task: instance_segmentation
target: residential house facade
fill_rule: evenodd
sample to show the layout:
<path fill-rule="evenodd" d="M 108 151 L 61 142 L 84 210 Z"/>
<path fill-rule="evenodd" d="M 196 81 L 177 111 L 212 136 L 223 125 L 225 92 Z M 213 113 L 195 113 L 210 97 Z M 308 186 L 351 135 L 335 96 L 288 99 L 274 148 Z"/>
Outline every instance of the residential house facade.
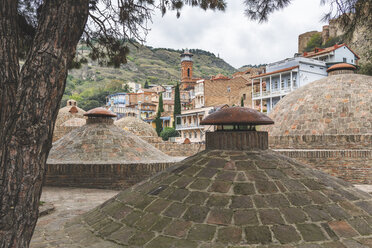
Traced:
<path fill-rule="evenodd" d="M 266 65 L 266 73 L 261 74 L 251 77 L 252 101 L 252 106 L 262 112 L 266 111 L 270 112 L 280 99 L 296 89 L 309 83 L 327 76 L 327 67 L 325 62 L 323 61 L 302 57 L 294 57 Z"/>
<path fill-rule="evenodd" d="M 358 65 L 358 61 L 360 58 L 348 45 L 344 44 L 336 45 L 338 44 L 335 45 L 330 47 L 324 48 L 315 48 L 313 51 L 309 52 L 305 52 L 303 53 L 303 57 L 310 58 L 326 62 L 328 68 L 329 67 L 338 63 L 346 63 L 354 65 Z"/>

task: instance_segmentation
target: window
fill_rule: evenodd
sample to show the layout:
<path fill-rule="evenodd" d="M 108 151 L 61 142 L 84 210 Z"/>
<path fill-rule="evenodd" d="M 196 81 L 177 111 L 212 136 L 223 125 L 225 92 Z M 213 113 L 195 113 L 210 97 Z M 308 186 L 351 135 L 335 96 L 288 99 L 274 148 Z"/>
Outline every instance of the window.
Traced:
<path fill-rule="evenodd" d="M 296 77 L 295 76 L 292 78 L 293 82 L 293 87 L 297 87 L 296 81 Z"/>
<path fill-rule="evenodd" d="M 347 61 L 347 60 L 344 56 L 343 61 L 345 64 Z"/>
<path fill-rule="evenodd" d="M 190 68 L 188 68 L 187 71 L 187 76 L 190 77 Z"/>
<path fill-rule="evenodd" d="M 191 140 L 192 136 L 192 133 L 190 131 L 189 133 L 189 137 Z"/>
<path fill-rule="evenodd" d="M 243 94 L 243 100 L 246 100 L 246 94 Z"/>
<path fill-rule="evenodd" d="M 314 66 L 310 66 L 310 68 L 314 68 Z"/>
<path fill-rule="evenodd" d="M 194 138 L 197 138 L 197 133 L 198 132 L 194 131 Z"/>
<path fill-rule="evenodd" d="M 284 79 L 282 79 L 281 82 L 281 88 L 284 89 L 285 83 L 284 84 Z"/>
<path fill-rule="evenodd" d="M 274 88 L 277 89 L 278 89 L 278 81 L 275 81 L 274 84 Z"/>
<path fill-rule="evenodd" d="M 230 86 L 227 87 L 227 92 L 230 92 L 231 90 Z"/>
<path fill-rule="evenodd" d="M 290 88 L 291 88 L 291 80 L 289 77 L 287 80 L 287 87 Z"/>
<path fill-rule="evenodd" d="M 186 132 L 183 133 L 184 138 L 186 138 Z"/>
<path fill-rule="evenodd" d="M 353 63 L 353 59 L 351 59 L 351 63 Z"/>

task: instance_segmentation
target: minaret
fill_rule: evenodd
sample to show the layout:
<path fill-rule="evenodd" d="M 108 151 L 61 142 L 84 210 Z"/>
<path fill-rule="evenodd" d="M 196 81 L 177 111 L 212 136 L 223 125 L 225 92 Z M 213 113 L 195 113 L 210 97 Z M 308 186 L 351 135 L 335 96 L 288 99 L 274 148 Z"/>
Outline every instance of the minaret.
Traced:
<path fill-rule="evenodd" d="M 191 79 L 192 77 L 193 67 L 193 63 L 192 58 L 193 54 L 191 54 L 187 49 L 180 55 L 181 59 L 181 82 L 187 81 Z"/>

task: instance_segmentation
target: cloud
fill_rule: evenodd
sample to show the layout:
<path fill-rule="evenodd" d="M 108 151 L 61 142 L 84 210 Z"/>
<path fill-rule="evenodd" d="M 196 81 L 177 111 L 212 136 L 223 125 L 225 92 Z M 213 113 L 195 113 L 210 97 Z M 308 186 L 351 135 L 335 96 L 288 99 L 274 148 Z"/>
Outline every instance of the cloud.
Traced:
<path fill-rule="evenodd" d="M 298 35 L 305 32 L 315 30 L 321 30 L 322 24 L 320 20 L 322 16 L 327 10 L 325 6 L 320 6 L 320 2 L 305 0 L 299 0 L 295 1 L 288 7 L 271 15 L 268 22 L 260 24 L 249 20 L 244 14 L 244 8 L 243 1 L 229 0 L 227 10 L 224 12 L 213 11 L 209 10 L 205 11 L 198 8 L 185 7 L 182 11 L 179 19 L 176 18 L 175 12 L 169 12 L 163 18 L 159 12 L 154 16 L 152 25 L 150 26 L 151 30 L 148 36 L 146 45 L 157 47 L 164 47 L 177 49 L 190 48 L 198 48 L 212 52 L 222 58 L 236 68 L 248 64 L 256 64 L 273 62 L 290 57 L 297 51 Z"/>

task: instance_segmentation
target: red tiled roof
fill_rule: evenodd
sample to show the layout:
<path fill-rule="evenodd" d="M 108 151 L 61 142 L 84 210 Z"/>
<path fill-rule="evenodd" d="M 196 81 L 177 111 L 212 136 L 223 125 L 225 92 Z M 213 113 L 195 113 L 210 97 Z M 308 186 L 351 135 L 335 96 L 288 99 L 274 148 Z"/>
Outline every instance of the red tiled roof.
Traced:
<path fill-rule="evenodd" d="M 254 76 L 251 77 L 252 79 L 257 78 L 264 76 L 266 76 L 282 72 L 289 71 L 293 69 L 300 67 L 298 66 L 295 66 L 291 67 L 278 70 L 271 72 L 261 74 Z"/>
<path fill-rule="evenodd" d="M 336 70 L 356 70 L 356 67 L 350 64 L 344 63 L 338 63 L 340 64 L 336 64 L 328 68 L 327 71 L 328 72 Z"/>
<path fill-rule="evenodd" d="M 211 80 L 213 81 L 214 80 L 229 80 L 230 78 L 226 76 L 225 76 L 222 74 L 217 74 L 216 76 L 212 76 Z"/>
<path fill-rule="evenodd" d="M 335 44 L 334 46 L 325 48 L 315 48 L 314 51 L 309 52 L 305 52 L 304 51 L 303 56 L 309 58 L 323 54 L 326 54 L 344 46 L 346 46 L 359 60 L 360 58 L 349 46 L 344 43 L 339 45 Z"/>

